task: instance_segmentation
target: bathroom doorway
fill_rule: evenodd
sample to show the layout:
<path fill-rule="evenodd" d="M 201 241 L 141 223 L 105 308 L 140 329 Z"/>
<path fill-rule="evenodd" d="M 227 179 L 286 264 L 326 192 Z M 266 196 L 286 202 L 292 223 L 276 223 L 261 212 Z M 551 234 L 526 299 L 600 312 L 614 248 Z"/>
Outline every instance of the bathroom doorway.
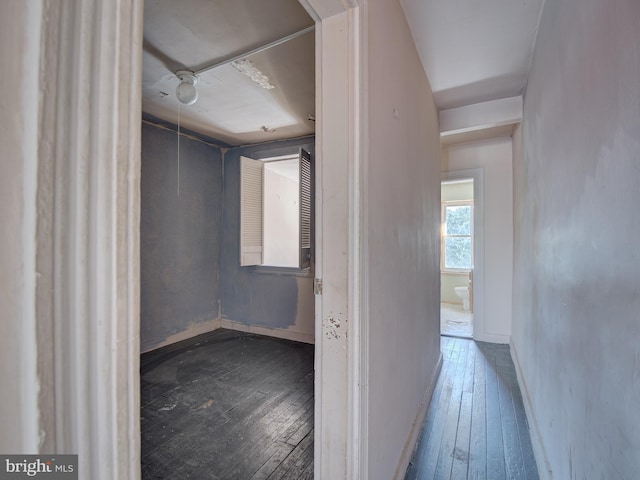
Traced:
<path fill-rule="evenodd" d="M 441 278 L 441 335 L 468 338 L 473 338 L 474 297 L 473 293 L 474 289 L 473 275 L 474 271 L 474 246 L 475 242 L 474 227 L 474 178 L 458 178 L 441 181 L 441 256 L 440 260 Z"/>

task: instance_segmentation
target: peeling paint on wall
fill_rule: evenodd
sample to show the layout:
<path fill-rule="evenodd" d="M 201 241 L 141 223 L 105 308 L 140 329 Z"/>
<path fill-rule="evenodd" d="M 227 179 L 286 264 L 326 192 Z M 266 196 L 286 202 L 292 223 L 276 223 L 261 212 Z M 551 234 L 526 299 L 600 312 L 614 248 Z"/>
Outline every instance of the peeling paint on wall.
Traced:
<path fill-rule="evenodd" d="M 179 337 L 192 330 L 202 334 L 198 325 L 206 325 L 219 318 L 219 280 L 217 274 L 220 262 L 220 243 L 222 215 L 222 162 L 219 148 L 193 138 L 180 138 L 180 176 L 177 170 L 177 136 L 175 132 L 144 123 L 142 128 L 141 217 L 140 233 L 141 279 L 141 349 L 145 351 L 166 343 L 169 339 Z M 177 191 L 178 178 L 181 185 L 179 197 Z"/>
<path fill-rule="evenodd" d="M 327 339 L 339 339 L 347 334 L 346 329 L 342 327 L 341 312 L 336 315 L 330 314 L 325 319 L 323 323 L 323 330 L 324 334 Z"/>
<path fill-rule="evenodd" d="M 637 248 L 640 225 L 637 209 L 640 186 L 640 99 L 638 95 L 640 74 L 639 37 L 640 2 L 568 0 L 545 3 L 525 96 L 523 121 L 514 159 L 515 242 L 513 332 L 512 341 L 532 414 L 530 418 L 542 455 L 546 452 L 548 463 L 540 470 L 551 471 L 553 478 L 637 478 L 640 467 L 640 410 L 640 389 L 635 362 L 640 354 L 640 295 L 640 255 Z"/>
<path fill-rule="evenodd" d="M 292 332 L 297 338 L 314 339 L 314 312 L 313 277 L 258 273 L 253 267 L 243 268 L 239 267 L 239 155 L 261 158 L 295 152 L 301 146 L 314 153 L 314 137 L 237 148 L 223 149 L 194 137 L 181 137 L 180 196 L 177 195 L 177 139 L 175 131 L 145 123 L 142 128 L 141 233 L 141 349 L 146 351 L 220 327 L 221 319 L 231 321 L 235 325 L 250 325 Z"/>
<path fill-rule="evenodd" d="M 239 156 L 246 156 L 257 159 L 294 153 L 301 147 L 314 154 L 314 137 L 306 137 L 301 139 L 274 142 L 246 147 L 231 148 L 224 155 L 224 210 L 222 240 L 221 279 L 222 318 L 237 323 L 279 329 L 289 329 L 312 336 L 314 332 L 314 313 L 313 278 L 282 274 L 261 272 L 254 267 L 239 267 L 240 175 Z M 299 309 L 299 303 L 305 307 Z"/>

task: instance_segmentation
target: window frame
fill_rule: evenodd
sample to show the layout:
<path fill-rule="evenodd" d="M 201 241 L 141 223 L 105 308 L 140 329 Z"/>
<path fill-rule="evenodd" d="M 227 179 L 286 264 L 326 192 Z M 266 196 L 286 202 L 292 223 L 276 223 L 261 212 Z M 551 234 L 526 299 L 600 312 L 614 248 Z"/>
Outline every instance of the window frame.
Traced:
<path fill-rule="evenodd" d="M 241 164 L 243 158 L 261 163 L 263 165 L 274 162 L 298 158 L 300 162 L 299 175 L 303 170 L 303 161 L 307 161 L 310 169 L 310 176 L 307 194 L 309 198 L 310 208 L 308 223 L 310 244 L 304 249 L 299 242 L 298 251 L 300 258 L 298 267 L 268 265 L 260 264 L 242 264 L 243 246 L 243 234 L 242 230 L 243 220 L 242 212 L 243 182 L 242 165 L 240 169 L 240 183 L 239 187 L 240 197 L 239 219 L 240 235 L 238 244 L 240 250 L 239 267 L 259 274 L 279 275 L 303 277 L 313 277 L 314 251 L 315 238 L 314 231 L 315 222 L 314 215 L 315 194 L 314 173 L 314 163 L 312 154 L 305 147 L 299 147 L 289 153 L 280 153 L 276 155 L 260 155 L 254 156 L 240 155 Z M 264 203 L 264 169 L 262 175 L 262 203 Z M 299 221 L 299 239 L 302 234 L 302 217 Z M 264 214 L 263 205 L 261 205 L 262 210 L 260 214 L 262 221 L 264 222 Z M 263 239 L 261 247 L 264 248 L 264 223 L 262 228 Z M 298 206 L 299 217 L 301 211 L 302 201 Z M 304 256 L 307 263 L 301 266 Z M 301 180 L 301 187 L 300 196 L 303 196 Z"/>
<path fill-rule="evenodd" d="M 467 274 L 473 271 L 474 265 L 474 204 L 473 200 L 455 200 L 451 201 L 441 201 L 441 229 L 440 242 L 441 246 L 440 265 L 441 272 Z M 471 242 L 470 248 L 471 264 L 470 268 L 454 268 L 445 266 L 446 244 L 446 238 L 466 238 L 469 237 Z M 446 211 L 447 207 L 455 207 L 458 206 L 466 206 L 470 207 L 470 235 L 449 235 L 445 234 Z"/>

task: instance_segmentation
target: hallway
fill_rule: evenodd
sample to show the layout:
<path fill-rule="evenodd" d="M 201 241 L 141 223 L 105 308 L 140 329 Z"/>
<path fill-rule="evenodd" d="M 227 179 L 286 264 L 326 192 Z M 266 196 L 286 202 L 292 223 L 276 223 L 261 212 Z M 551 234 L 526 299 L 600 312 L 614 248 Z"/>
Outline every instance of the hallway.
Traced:
<path fill-rule="evenodd" d="M 492 344 L 457 338 L 441 337 L 443 360 L 442 370 L 435 388 L 425 422 L 404 480 L 445 479 L 487 479 L 492 480 L 539 479 L 530 439 L 528 425 L 514 367 L 507 345 Z"/>

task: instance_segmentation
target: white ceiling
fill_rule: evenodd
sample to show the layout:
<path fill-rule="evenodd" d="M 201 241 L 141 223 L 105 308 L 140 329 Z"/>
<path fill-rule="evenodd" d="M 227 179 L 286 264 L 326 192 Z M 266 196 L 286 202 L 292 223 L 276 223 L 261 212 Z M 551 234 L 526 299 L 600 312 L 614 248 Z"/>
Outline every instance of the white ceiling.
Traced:
<path fill-rule="evenodd" d="M 143 110 L 146 114 L 177 124 L 179 111 L 181 126 L 210 136 L 232 145 L 255 143 L 312 134 L 315 126 L 307 117 L 315 114 L 315 49 L 313 32 L 262 53 L 248 58 L 276 88 L 265 90 L 229 64 L 199 75 L 199 100 L 192 106 L 179 105 L 174 95 L 178 82 L 174 72 L 181 69 L 195 70 L 234 56 L 313 25 L 313 21 L 297 0 L 145 0 L 143 71 Z M 525 86 L 541 12 L 544 0 L 401 0 L 418 51 L 431 85 L 438 108 L 442 110 L 523 94 Z"/>
<path fill-rule="evenodd" d="M 503 98 L 521 95 L 525 87 L 541 13 L 544 0 L 401 0 L 419 54 L 430 82 L 438 109 L 448 109 Z"/>
<path fill-rule="evenodd" d="M 251 50 L 313 25 L 313 21 L 297 0 L 145 0 L 142 103 L 143 112 L 172 123 L 177 123 L 179 112 L 181 127 L 202 133 L 232 145 L 255 143 L 310 134 L 314 132 L 314 122 L 307 117 L 315 114 L 315 44 L 313 31 L 267 51 L 247 57 L 269 80 L 276 87 L 267 91 L 229 64 L 200 74 L 197 86 L 199 97 L 195 104 L 188 106 L 179 104 L 175 96 L 175 90 L 179 82 L 175 74 L 176 70 L 185 69 L 195 71 L 217 62 Z"/>

